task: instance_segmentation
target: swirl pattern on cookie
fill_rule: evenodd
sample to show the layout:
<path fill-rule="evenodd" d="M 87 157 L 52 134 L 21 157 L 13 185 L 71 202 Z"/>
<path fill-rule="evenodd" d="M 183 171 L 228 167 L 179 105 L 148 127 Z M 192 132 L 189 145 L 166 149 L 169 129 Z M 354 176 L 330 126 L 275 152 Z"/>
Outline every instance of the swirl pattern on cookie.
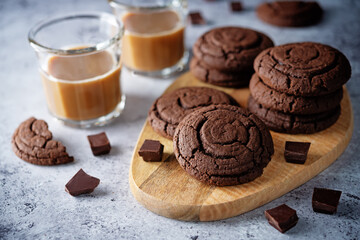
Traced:
<path fill-rule="evenodd" d="M 238 103 L 229 95 L 221 91 L 215 89 L 204 87 L 184 87 L 159 97 L 153 104 L 150 109 L 148 115 L 148 121 L 154 130 L 161 135 L 167 138 L 172 139 L 177 126 L 184 117 L 190 113 L 201 107 L 208 106 L 214 104 L 223 104 L 238 105 Z"/>
<path fill-rule="evenodd" d="M 223 27 L 221 28 L 216 28 L 205 33 L 196 41 L 193 47 L 193 52 L 196 58 L 200 60 L 210 67 L 223 71 L 238 71 L 251 70 L 254 59 L 261 51 L 274 45 L 271 39 L 264 34 L 250 29 L 237 27 Z"/>
<path fill-rule="evenodd" d="M 256 72 L 265 84 L 278 91 L 299 96 L 315 96 L 328 94 L 337 90 L 348 81 L 351 75 L 351 68 L 348 60 L 341 52 L 329 46 L 318 43 L 310 42 L 301 42 L 282 45 L 267 49 L 260 53 L 256 58 L 254 62 L 254 68 Z"/>
<path fill-rule="evenodd" d="M 266 127 L 257 117 L 246 110 L 239 107 L 227 105 L 214 105 L 202 108 L 190 114 L 184 118 L 176 129 L 173 141 L 175 155 L 182 168 L 190 175 L 203 182 L 213 185 L 221 186 L 242 184 L 253 180 L 262 175 L 264 169 L 269 162 L 274 151 L 272 139 L 270 134 Z"/>

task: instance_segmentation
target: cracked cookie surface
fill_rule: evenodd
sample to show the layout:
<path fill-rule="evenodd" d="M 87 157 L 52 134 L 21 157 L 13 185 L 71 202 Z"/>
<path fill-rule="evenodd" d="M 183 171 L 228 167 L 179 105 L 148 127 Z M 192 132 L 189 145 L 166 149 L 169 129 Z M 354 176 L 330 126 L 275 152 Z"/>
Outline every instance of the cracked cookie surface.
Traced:
<path fill-rule="evenodd" d="M 221 28 L 216 28 L 209 31 L 202 35 L 195 43 L 193 47 L 193 52 L 196 58 L 200 60 L 210 67 L 216 69 L 223 71 L 251 71 L 254 59 L 261 51 L 270 47 L 274 46 L 272 40 L 264 34 L 250 29 L 237 27 L 223 27 Z"/>
<path fill-rule="evenodd" d="M 331 110 L 337 107 L 340 103 L 343 96 L 343 89 L 341 88 L 329 94 L 320 96 L 308 97 L 304 97 L 292 95 L 276 91 L 265 84 L 259 77 L 256 73 L 252 77 L 249 85 L 250 93 L 257 103 L 261 104 L 263 107 L 287 113 L 298 114 L 312 114 L 324 112 Z"/>
<path fill-rule="evenodd" d="M 67 154 L 65 146 L 59 141 L 52 140 L 52 133 L 48 130 L 48 126 L 46 122 L 42 120 L 38 120 L 32 117 L 21 123 L 14 133 L 12 137 L 12 146 L 13 150 L 18 157 L 30 163 L 40 165 L 56 165 L 71 162 L 75 159 Z"/>
<path fill-rule="evenodd" d="M 196 58 L 194 56 L 190 63 L 190 70 L 195 77 L 200 80 L 207 83 L 219 86 L 226 87 L 240 88 L 248 85 L 251 77 L 254 72 L 253 70 L 248 71 L 236 72 L 224 72 L 207 66 Z"/>
<path fill-rule="evenodd" d="M 342 87 L 349 79 L 351 75 L 351 68 L 348 60 L 341 52 L 329 46 L 318 43 L 310 42 L 301 42 L 282 45 L 267 49 L 260 53 L 256 58 L 254 62 L 254 70 L 266 85 L 278 91 L 299 96 L 314 96 L 325 95 L 335 91 Z"/>
<path fill-rule="evenodd" d="M 174 151 L 176 157 L 181 167 L 190 175 L 201 181 L 211 185 L 221 186 L 242 184 L 253 180 L 262 175 L 264 169 L 269 162 L 274 151 L 272 138 L 266 126 L 253 114 L 239 107 L 227 105 L 211 105 L 213 106 L 204 107 L 188 115 L 184 118 L 176 129 L 173 141 Z"/>
<path fill-rule="evenodd" d="M 298 27 L 305 26 L 313 25 L 317 23 L 321 20 L 323 11 L 319 4 L 315 2 L 293 1 L 275 1 L 270 3 L 264 3 L 258 6 L 256 12 L 258 17 L 265 22 L 275 25 L 280 26 Z"/>
<path fill-rule="evenodd" d="M 248 107 L 249 111 L 255 114 L 266 124 L 268 128 L 274 131 L 292 134 L 308 134 L 318 132 L 323 130 L 329 127 L 335 123 L 339 117 L 341 112 L 340 104 L 333 109 L 329 111 L 321 113 L 309 115 L 299 115 L 289 114 L 263 107 L 262 105 L 256 102 L 254 98 L 250 95 L 248 102 Z"/>
<path fill-rule="evenodd" d="M 177 126 L 184 117 L 190 113 L 201 107 L 208 106 L 214 104 L 223 104 L 238 105 L 238 102 L 229 95 L 221 91 L 215 89 L 204 87 L 185 87 L 163 95 L 156 100 L 151 107 L 148 114 L 148 120 L 154 131 L 167 138 L 172 139 Z"/>

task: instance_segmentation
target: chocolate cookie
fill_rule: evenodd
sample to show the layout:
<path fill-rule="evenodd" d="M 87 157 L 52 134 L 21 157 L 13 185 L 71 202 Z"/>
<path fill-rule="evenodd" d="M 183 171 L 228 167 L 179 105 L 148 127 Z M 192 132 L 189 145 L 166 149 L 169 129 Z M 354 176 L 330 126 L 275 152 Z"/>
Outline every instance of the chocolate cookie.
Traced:
<path fill-rule="evenodd" d="M 159 97 L 153 104 L 148 113 L 148 120 L 154 131 L 167 138 L 172 139 L 175 131 L 175 129 L 180 122 L 185 116 L 199 108 L 204 106 L 208 106 L 214 104 L 222 104 L 239 105 L 230 95 L 212 88 L 200 87 L 184 87 Z"/>
<path fill-rule="evenodd" d="M 257 74 L 253 74 L 249 87 L 252 97 L 260 104 L 265 108 L 269 108 L 273 110 L 281 111 L 286 113 L 299 114 L 312 114 L 324 112 L 328 111 L 335 108 L 340 104 L 343 94 L 342 88 L 339 89 L 332 93 L 325 95 L 315 97 L 305 97 L 297 96 L 279 92 L 271 88 L 264 84 Z"/>
<path fill-rule="evenodd" d="M 12 146 L 13 150 L 18 157 L 30 163 L 40 165 L 56 165 L 71 162 L 75 159 L 67 154 L 65 147 L 58 141 L 52 140 L 52 133 L 48 130 L 48 126 L 46 122 L 42 120 L 38 120 L 32 117 L 21 123 L 14 133 L 12 137 Z"/>
<path fill-rule="evenodd" d="M 270 3 L 264 3 L 258 6 L 256 11 L 259 18 L 265 22 L 273 25 L 282 26 L 297 27 L 313 25 L 317 23 L 321 20 L 323 11 L 317 2 L 291 1 L 275 1 Z"/>
<path fill-rule="evenodd" d="M 271 159 L 274 150 L 272 138 L 267 128 L 255 115 L 240 107 L 227 105 L 211 105 L 213 106 L 204 107 L 186 116 L 181 122 L 176 129 L 173 141 L 174 151 L 176 157 L 181 167 L 189 174 L 199 180 L 208 184 L 220 186 L 235 185 L 249 182 L 262 175 L 263 170 Z"/>
<path fill-rule="evenodd" d="M 341 52 L 329 46 L 318 43 L 308 42 L 301 42 L 282 45 L 267 49 L 260 53 L 256 58 L 254 62 L 254 69 L 258 75 L 266 85 L 278 91 L 300 96 L 315 96 L 328 94 L 337 90 L 348 81 L 351 75 L 351 68 L 348 60 Z"/>
<path fill-rule="evenodd" d="M 223 27 L 221 28 L 216 28 L 205 33 L 196 41 L 193 47 L 193 52 L 196 58 L 200 60 L 210 67 L 222 71 L 251 71 L 254 59 L 261 51 L 270 47 L 274 46 L 272 40 L 264 34 L 250 29 L 235 27 Z"/>
<path fill-rule="evenodd" d="M 254 71 L 232 72 L 225 72 L 217 70 L 207 66 L 196 58 L 194 56 L 190 63 L 190 70 L 195 77 L 200 80 L 207 83 L 219 86 L 226 87 L 231 87 L 235 88 L 247 86 L 252 75 Z"/>
<path fill-rule="evenodd" d="M 309 115 L 296 115 L 288 114 L 278 111 L 271 110 L 262 106 L 262 105 L 258 103 L 250 95 L 248 102 L 248 108 L 251 112 L 255 114 L 266 124 L 268 128 L 274 131 L 279 132 L 294 134 L 308 134 L 318 132 L 323 130 L 329 127 L 335 123 L 339 117 L 341 112 L 339 105 L 334 109 L 327 112 L 317 114 Z"/>

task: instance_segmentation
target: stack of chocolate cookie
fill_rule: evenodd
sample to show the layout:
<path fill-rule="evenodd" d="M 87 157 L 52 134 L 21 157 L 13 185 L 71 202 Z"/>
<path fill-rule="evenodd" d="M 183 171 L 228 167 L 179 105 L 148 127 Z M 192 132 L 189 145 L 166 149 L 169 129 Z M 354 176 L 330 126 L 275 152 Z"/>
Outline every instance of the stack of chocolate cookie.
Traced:
<path fill-rule="evenodd" d="M 275 131 L 295 134 L 300 133 L 313 133 L 326 129 L 336 122 L 340 114 L 340 104 L 343 93 L 342 85 L 348 81 L 351 75 L 351 68 L 348 60 L 341 52 L 329 46 L 317 43 L 309 42 L 295 43 L 278 46 L 265 50 L 256 57 L 254 64 L 255 73 L 250 82 L 250 97 L 248 103 L 249 110 L 254 113 L 271 129 Z"/>
<path fill-rule="evenodd" d="M 275 45 L 269 37 L 262 33 L 249 29 L 237 27 L 223 27 L 221 28 L 216 28 L 202 35 L 196 42 L 193 47 L 194 58 L 192 60 L 190 64 L 190 70 L 196 78 L 204 82 L 224 87 L 240 87 L 247 86 L 253 72 L 252 64 L 255 58 L 261 51 Z"/>

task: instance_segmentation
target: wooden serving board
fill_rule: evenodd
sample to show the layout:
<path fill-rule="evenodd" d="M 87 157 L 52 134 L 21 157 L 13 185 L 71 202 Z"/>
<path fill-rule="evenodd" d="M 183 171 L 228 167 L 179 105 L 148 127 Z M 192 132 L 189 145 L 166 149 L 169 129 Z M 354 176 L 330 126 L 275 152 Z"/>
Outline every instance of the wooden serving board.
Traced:
<path fill-rule="evenodd" d="M 133 154 L 129 177 L 131 191 L 137 200 L 149 210 L 160 215 L 170 218 L 188 221 L 210 221 L 228 218 L 241 214 L 263 205 L 279 197 L 306 182 L 325 169 L 336 160 L 345 149 L 350 141 L 353 129 L 353 117 L 350 98 L 344 86 L 344 96 L 341 103 L 342 111 L 340 118 L 332 127 L 318 133 L 307 135 L 294 135 L 271 132 L 273 138 L 275 151 L 271 161 L 265 169 L 263 175 L 251 182 L 242 185 L 222 187 L 209 186 L 196 180 L 187 174 L 179 165 L 174 155 L 172 141 L 162 137 L 153 131 L 150 125 L 146 122 L 141 132 Z M 242 106 L 246 106 L 249 89 L 233 89 L 217 87 L 199 81 L 188 72 L 179 77 L 165 92 L 166 93 L 185 86 L 205 86 L 219 89 L 232 95 Z M 303 141 L 312 142 L 305 165 L 287 163 L 284 159 L 284 148 L 286 140 L 295 141 Z M 164 146 L 163 162 L 144 162 L 137 153 L 145 139 L 159 140 Z"/>

